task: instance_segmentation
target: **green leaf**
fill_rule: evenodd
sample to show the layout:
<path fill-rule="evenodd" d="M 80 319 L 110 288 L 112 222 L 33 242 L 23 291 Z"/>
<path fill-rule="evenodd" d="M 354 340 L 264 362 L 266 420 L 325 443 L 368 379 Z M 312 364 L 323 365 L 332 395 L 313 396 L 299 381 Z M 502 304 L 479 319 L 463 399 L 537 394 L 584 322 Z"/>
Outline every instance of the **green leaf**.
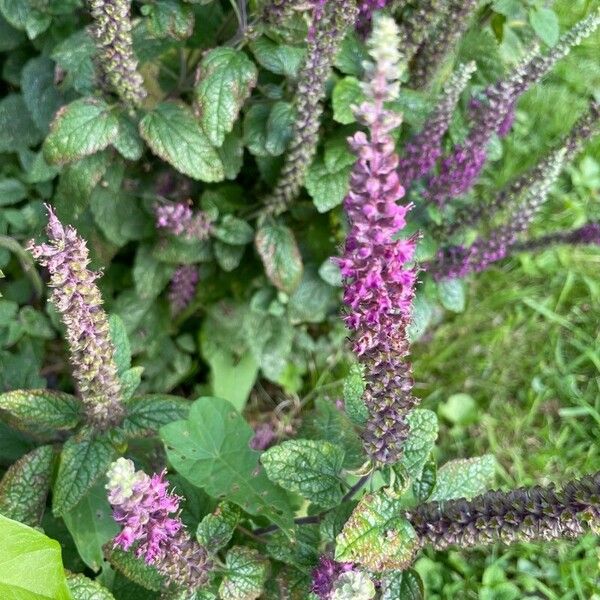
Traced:
<path fill-rule="evenodd" d="M 269 479 L 283 488 L 299 494 L 314 503 L 325 508 L 329 508 L 339 504 L 342 498 L 341 479 L 340 475 L 344 459 L 344 450 L 338 446 L 324 440 L 301 440 L 297 439 L 285 441 L 265 451 L 261 457 L 261 462 L 265 468 Z"/>
<path fill-rule="evenodd" d="M 304 49 L 276 43 L 268 38 L 263 36 L 251 42 L 250 47 L 256 59 L 260 65 L 271 72 L 291 78 L 296 77 L 302 63 L 305 53 Z"/>
<path fill-rule="evenodd" d="M 361 104 L 365 97 L 358 79 L 354 77 L 346 77 L 339 80 L 333 89 L 331 102 L 332 102 L 334 120 L 342 124 L 347 124 L 354 123 L 356 120 L 352 107 Z"/>
<path fill-rule="evenodd" d="M 4 17 L 0 13 L 0 51 L 4 52 L 12 50 L 18 47 L 25 39 L 24 35 L 19 31 L 11 26 Z"/>
<path fill-rule="evenodd" d="M 489 454 L 484 456 L 468 459 L 458 459 L 447 462 L 438 470 L 436 484 L 429 500 L 435 500 L 439 501 L 460 498 L 470 499 L 485 492 L 493 485 L 496 468 L 496 458 Z"/>
<path fill-rule="evenodd" d="M 370 60 L 364 43 L 354 31 L 349 31 L 343 41 L 335 59 L 335 66 L 343 73 L 360 78 L 363 74 L 365 61 Z"/>
<path fill-rule="evenodd" d="M 219 265 L 224 271 L 229 272 L 234 270 L 239 266 L 245 250 L 243 246 L 237 245 L 232 245 L 216 240 L 213 246 L 215 257 Z"/>
<path fill-rule="evenodd" d="M 121 393 L 122 399 L 125 403 L 131 398 L 140 385 L 142 374 L 144 370 L 144 367 L 138 366 L 129 369 L 120 375 L 119 377 L 121 384 Z"/>
<path fill-rule="evenodd" d="M 200 65 L 198 84 L 194 87 L 195 97 L 200 113 L 200 122 L 211 143 L 215 146 L 222 146 L 227 133 L 231 132 L 240 110 L 257 81 L 257 68 L 244 52 L 228 47 L 220 47 L 210 51 L 204 56 Z"/>
<path fill-rule="evenodd" d="M 149 18 L 147 25 L 149 33 L 156 38 L 164 38 L 168 37 L 178 40 L 184 40 L 188 38 L 192 35 L 194 26 L 194 13 L 192 7 L 177 0 L 163 0 L 148 6 Z"/>
<path fill-rule="evenodd" d="M 433 308 L 432 304 L 423 293 L 417 293 L 414 298 L 411 315 L 411 322 L 408 328 L 408 335 L 411 342 L 417 341 L 424 333 L 432 319 L 433 315 Z"/>
<path fill-rule="evenodd" d="M 274 285 L 281 290 L 290 293 L 294 291 L 301 281 L 303 269 L 302 259 L 293 232 L 286 226 L 276 224 L 263 226 L 256 234 L 255 245 L 264 265 L 267 276 Z"/>
<path fill-rule="evenodd" d="M 350 166 L 344 167 L 338 171 L 330 172 L 321 160 L 317 159 L 311 165 L 307 173 L 305 181 L 305 186 L 312 199 L 315 206 L 320 213 L 324 213 L 341 204 L 348 191 L 349 183 L 349 177 L 351 170 Z"/>
<path fill-rule="evenodd" d="M 160 104 L 145 116 L 140 123 L 140 134 L 155 154 L 170 164 L 180 172 L 197 180 L 212 182 L 223 180 L 225 175 L 221 159 L 189 108 L 181 103 L 168 101 Z"/>
<path fill-rule="evenodd" d="M 104 559 L 103 546 L 119 533 L 120 528 L 112 516 L 112 510 L 108 502 L 105 486 L 106 481 L 102 476 L 87 492 L 77 505 L 62 515 L 65 523 L 75 543 L 79 555 L 89 568 L 98 573 L 102 567 Z"/>
<path fill-rule="evenodd" d="M 359 563 L 363 567 L 378 572 L 394 569 L 404 569 L 410 565 L 419 546 L 418 536 L 404 515 L 404 510 L 398 498 L 390 496 L 384 490 L 366 495 L 362 498 L 336 540 L 335 560 Z"/>
<path fill-rule="evenodd" d="M 61 549 L 60 544 L 34 529 L 0 515 L 0 578 L 0 597 L 10 600 L 72 600 L 68 589 L 61 558 Z"/>
<path fill-rule="evenodd" d="M 214 236 L 223 242 L 234 245 L 244 245 L 250 243 L 254 237 L 254 229 L 245 221 L 232 215 L 225 215 L 220 223 L 214 229 Z"/>
<path fill-rule="evenodd" d="M 446 278 L 441 280 L 437 284 L 438 296 L 440 301 L 445 308 L 459 314 L 465 310 L 466 299 L 465 294 L 465 285 L 463 280 Z"/>
<path fill-rule="evenodd" d="M 78 425 L 81 415 L 81 405 L 78 399 L 71 395 L 60 391 L 40 389 L 35 390 L 16 390 L 0 395 L 0 410 L 6 414 L 8 422 L 17 429 L 25 431 L 62 430 L 72 429 Z"/>
<path fill-rule="evenodd" d="M 136 124 L 125 114 L 118 114 L 119 128 L 118 135 L 113 144 L 114 148 L 127 160 L 137 161 L 142 157 L 144 146 L 139 134 Z"/>
<path fill-rule="evenodd" d="M 156 298 L 162 291 L 169 281 L 174 270 L 169 266 L 156 260 L 152 255 L 152 248 L 148 245 L 142 244 L 138 246 L 134 262 L 133 277 L 136 291 L 138 296 L 143 299 L 150 298 Z"/>
<path fill-rule="evenodd" d="M 437 463 L 434 458 L 430 456 L 423 467 L 420 475 L 412 484 L 412 493 L 418 503 L 425 502 L 430 497 L 436 484 L 437 472 Z"/>
<path fill-rule="evenodd" d="M 40 142 L 43 135 L 35 125 L 31 117 L 23 98 L 22 94 L 7 94 L 0 102 L 0 152 L 14 152 L 22 148 L 34 146 Z"/>
<path fill-rule="evenodd" d="M 227 401 L 217 398 L 203 397 L 192 404 L 189 419 L 169 424 L 161 428 L 160 435 L 166 445 L 168 458 L 180 474 L 193 484 L 204 489 L 211 497 L 228 499 L 242 507 L 246 512 L 267 517 L 284 528 L 291 526 L 290 508 L 285 493 L 270 482 L 258 464 L 259 453 L 250 449 L 249 444 L 254 434 L 252 429 Z"/>
<path fill-rule="evenodd" d="M 29 110 L 35 124 L 42 132 L 47 133 L 50 124 L 55 113 L 65 102 L 64 96 L 59 92 L 54 83 L 55 72 L 55 65 L 53 61 L 44 56 L 39 56 L 30 60 L 23 69 L 21 76 L 21 88 L 25 104 Z"/>
<path fill-rule="evenodd" d="M 280 531 L 275 532 L 269 536 L 266 548 L 267 554 L 276 560 L 292 566 L 308 574 L 312 571 L 318 560 L 319 553 L 318 549 L 320 541 L 319 525 L 305 525 L 295 527 L 295 534 L 292 542 Z"/>
<path fill-rule="evenodd" d="M 94 154 L 106 148 L 117 139 L 119 131 L 119 123 L 117 117 L 106 103 L 100 99 L 92 97 L 77 100 L 61 108 L 56 115 L 50 127 L 50 131 L 44 143 L 44 156 L 49 164 L 63 164 L 73 162 L 86 156 Z"/>
<path fill-rule="evenodd" d="M 64 85 L 71 87 L 82 95 L 88 95 L 93 92 L 95 80 L 93 57 L 95 53 L 95 45 L 86 28 L 74 33 L 55 46 L 50 56 L 66 74 Z"/>
<path fill-rule="evenodd" d="M 400 463 L 407 471 L 413 480 L 418 479 L 421 475 L 423 468 L 429 457 L 434 447 L 438 434 L 438 420 L 436 415 L 433 411 L 426 409 L 414 409 L 407 415 L 407 420 L 410 430 L 409 436 L 404 445 L 404 452 Z"/>
<path fill-rule="evenodd" d="M 235 356 L 230 350 L 215 342 L 210 334 L 210 330 L 207 326 L 203 326 L 200 339 L 202 354 L 210 367 L 210 381 L 212 393 L 217 397 L 222 398 L 230 402 L 237 410 L 242 411 L 245 406 L 258 374 L 259 365 L 257 360 L 249 350 L 239 357 Z"/>
<path fill-rule="evenodd" d="M 413 568 L 405 571 L 393 571 L 384 575 L 381 584 L 381 600 L 423 600 L 425 596 L 424 586 L 420 576 Z"/>
<path fill-rule="evenodd" d="M 131 348 L 126 328 L 122 318 L 115 314 L 109 315 L 109 327 L 111 340 L 114 346 L 114 359 L 117 366 L 118 373 L 122 374 L 130 368 L 131 364 Z"/>
<path fill-rule="evenodd" d="M 97 480 L 105 474 L 108 467 L 115 457 L 115 451 L 112 445 L 104 438 L 99 437 L 84 439 L 73 437 L 65 442 L 62 452 L 58 471 L 53 490 L 53 514 L 61 516 L 75 507 Z"/>
<path fill-rule="evenodd" d="M 127 437 L 132 438 L 145 437 L 156 434 L 161 427 L 169 423 L 187 418 L 189 412 L 190 402 L 181 398 L 164 394 L 150 394 L 129 401 L 126 405 L 127 413 L 121 426 Z"/>
<path fill-rule="evenodd" d="M 560 27 L 557 15 L 551 8 L 540 7 L 530 9 L 529 14 L 529 21 L 536 34 L 549 46 L 554 46 L 558 41 L 560 34 Z"/>
<path fill-rule="evenodd" d="M 241 127 L 236 123 L 233 131 L 225 136 L 225 139 L 222 145 L 216 149 L 219 156 L 223 164 L 225 178 L 231 180 L 236 179 L 243 165 L 244 149 L 243 141 L 241 137 Z"/>
<path fill-rule="evenodd" d="M 67 583 L 71 594 L 72 600 L 115 600 L 115 597 L 104 587 L 97 581 L 92 580 L 81 574 L 75 574 L 71 573 L 67 575 Z"/>
<path fill-rule="evenodd" d="M 474 399 L 468 394 L 461 393 L 451 395 L 444 403 L 439 405 L 438 413 L 451 423 L 458 425 L 467 425 L 477 420 L 477 405 Z"/>
<path fill-rule="evenodd" d="M 160 591 L 164 585 L 164 578 L 153 566 L 146 564 L 144 560 L 136 558 L 131 551 L 124 551 L 118 548 L 114 548 L 112 542 L 105 546 L 105 554 L 112 567 L 124 575 L 130 580 L 148 590 L 155 591 Z"/>
<path fill-rule="evenodd" d="M 18 30 L 24 30 L 30 39 L 33 39 L 48 28 L 52 20 L 50 15 L 41 11 L 39 7 L 43 6 L 29 0 L 0 0 L 0 11 L 9 23 Z"/>
<path fill-rule="evenodd" d="M 332 287 L 324 282 L 314 267 L 309 265 L 304 271 L 300 283 L 290 297 L 288 305 L 288 315 L 290 323 L 294 324 L 301 323 L 322 323 L 326 318 L 328 313 L 337 306 L 337 295 Z"/>
<path fill-rule="evenodd" d="M 271 105 L 263 103 L 253 105 L 246 113 L 243 125 L 243 133 L 244 143 L 253 155 L 261 157 L 279 156 L 285 152 L 291 138 L 294 119 L 294 108 L 290 103 L 279 101 Z"/>
<path fill-rule="evenodd" d="M 33 527 L 39 526 L 45 509 L 46 499 L 49 490 L 54 456 L 52 446 L 41 446 L 22 457 L 7 470 L 0 482 L 0 513 L 7 517 Z"/>
<path fill-rule="evenodd" d="M 0 207 L 17 203 L 24 199 L 27 195 L 27 187 L 20 181 L 14 178 L 0 179 Z"/>
<path fill-rule="evenodd" d="M 232 537 L 236 527 L 239 522 L 241 513 L 237 506 L 228 502 L 220 503 L 212 514 L 206 515 L 198 525 L 196 535 L 198 542 L 206 547 L 211 549 L 211 552 L 216 552 L 228 544 Z"/>
<path fill-rule="evenodd" d="M 268 562 L 260 556 L 258 551 L 247 547 L 235 546 L 228 551 L 226 558 L 226 572 L 219 589 L 220 599 L 225 600 L 256 600 L 261 596 L 268 572 Z"/>
<path fill-rule="evenodd" d="M 350 370 L 343 383 L 343 393 L 345 409 L 348 416 L 356 425 L 363 426 L 368 418 L 368 411 L 364 403 L 363 398 L 365 387 L 365 383 L 363 377 L 363 368 L 358 362 L 351 366 Z"/>

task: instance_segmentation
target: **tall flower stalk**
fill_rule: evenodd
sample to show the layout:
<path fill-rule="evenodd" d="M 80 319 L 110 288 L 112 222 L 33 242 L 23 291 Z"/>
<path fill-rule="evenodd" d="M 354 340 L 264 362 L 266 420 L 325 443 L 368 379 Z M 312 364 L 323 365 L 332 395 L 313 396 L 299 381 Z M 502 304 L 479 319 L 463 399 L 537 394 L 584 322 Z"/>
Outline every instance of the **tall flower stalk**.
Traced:
<path fill-rule="evenodd" d="M 143 79 L 138 70 L 138 62 L 134 55 L 131 34 L 132 24 L 130 18 L 130 2 L 126 0 L 87 0 L 91 16 L 93 20 L 90 30 L 98 48 L 97 63 L 105 80 L 116 94 L 127 104 L 133 106 L 139 106 L 147 95 L 143 85 Z"/>
<path fill-rule="evenodd" d="M 533 49 L 508 77 L 488 87 L 480 98 L 475 98 L 471 104 L 471 127 L 464 142 L 457 144 L 441 162 L 438 174 L 429 181 L 426 198 L 441 207 L 449 200 L 465 193 L 471 188 L 479 176 L 486 162 L 488 144 L 495 133 L 506 135 L 512 123 L 512 118 L 517 100 L 531 86 L 538 81 L 562 58 L 567 55 L 571 48 L 593 33 L 600 24 L 600 9 L 576 25 L 568 32 L 563 35 L 559 41 L 546 56 L 541 55 L 538 49 Z"/>
<path fill-rule="evenodd" d="M 353 334 L 353 350 L 365 367 L 366 385 L 364 399 L 369 415 L 363 434 L 365 449 L 373 461 L 380 464 L 392 464 L 400 458 L 403 444 L 408 434 L 406 415 L 416 402 L 412 392 L 411 368 L 407 358 L 409 347 L 406 331 L 409 321 L 417 270 L 409 264 L 413 261 L 416 243 L 415 238 L 395 240 L 396 234 L 405 227 L 405 216 L 412 206 L 396 204 L 405 192 L 397 172 L 398 160 L 390 132 L 400 124 L 401 117 L 385 109 L 384 103 L 398 95 L 401 68 L 398 29 L 392 18 L 381 16 L 375 20 L 373 32 L 368 43 L 372 63 L 367 65 L 363 90 L 367 99 L 356 111 L 358 120 L 368 129 L 368 134 L 359 131 L 348 141 L 357 158 L 350 177 L 350 190 L 343 203 L 350 226 L 343 257 L 339 261 L 345 284 L 344 301 L 348 308 L 344 321 Z"/>
<path fill-rule="evenodd" d="M 561 149 L 554 153 L 546 168 L 538 180 L 531 185 L 526 192 L 520 204 L 512 210 L 505 223 L 493 229 L 488 233 L 477 238 L 470 247 L 454 246 L 441 249 L 435 262 L 431 266 L 431 270 L 436 278 L 462 278 L 469 274 L 483 271 L 493 263 L 506 257 L 519 242 L 519 236 L 527 231 L 539 209 L 546 200 L 551 187 L 556 180 L 564 164 L 565 151 Z"/>
<path fill-rule="evenodd" d="M 581 227 L 569 230 L 556 232 L 515 244 L 513 251 L 517 252 L 538 250 L 557 245 L 570 245 L 574 246 L 581 245 L 591 245 L 600 246 L 600 223 L 590 222 Z"/>
<path fill-rule="evenodd" d="M 88 269 L 89 259 L 86 243 L 71 226 L 63 226 L 56 216 L 51 207 L 47 205 L 49 220 L 46 230 L 50 243 L 36 244 L 30 242 L 28 248 L 38 263 L 47 268 L 50 273 L 51 301 L 59 313 L 66 328 L 66 338 L 68 343 L 74 378 L 90 424 L 100 429 L 105 429 L 120 422 L 124 412 L 122 404 L 121 387 L 114 358 L 115 350 L 110 338 L 108 318 L 102 307 L 102 298 L 95 281 L 101 274 Z"/>
<path fill-rule="evenodd" d="M 427 174 L 433 167 L 442 154 L 442 140 L 448 129 L 461 94 L 466 87 L 471 76 L 476 69 L 475 62 L 464 65 L 460 65 L 446 85 L 435 109 L 423 126 L 420 132 L 405 144 L 403 153 L 399 162 L 398 173 L 403 184 L 407 189 L 417 179 Z"/>
<path fill-rule="evenodd" d="M 315 155 L 318 141 L 318 132 L 323 108 L 322 103 L 325 93 L 325 85 L 329 77 L 332 65 L 341 43 L 356 17 L 356 6 L 354 0 L 339 0 L 322 4 L 317 1 L 314 3 L 312 20 L 309 30 L 306 58 L 299 74 L 296 92 L 296 114 L 292 137 L 278 181 L 266 202 L 265 213 L 279 214 L 285 211 L 297 196 L 303 184 L 306 173 Z"/>
<path fill-rule="evenodd" d="M 442 62 L 449 54 L 467 28 L 478 3 L 478 0 L 446 0 L 442 5 L 443 9 L 438 25 L 422 43 L 416 53 L 412 66 L 411 84 L 418 89 L 427 86 Z"/>
<path fill-rule="evenodd" d="M 565 163 L 570 162 L 581 150 L 584 144 L 600 132 L 600 103 L 592 100 L 586 113 L 580 118 L 558 146 L 539 160 L 533 167 L 522 174 L 494 195 L 489 201 L 462 207 L 455 213 L 453 221 L 444 224 L 439 231 L 440 236 L 448 238 L 461 229 L 473 226 L 484 221 L 490 221 L 499 211 L 516 202 L 525 189 L 534 181 L 540 178 L 547 169 L 557 151 L 563 150 Z"/>
<path fill-rule="evenodd" d="M 106 486 L 109 501 L 113 509 L 113 518 L 122 528 L 114 540 L 114 546 L 127 550 L 132 549 L 135 555 L 154 567 L 167 578 L 168 583 L 177 588 L 181 588 L 191 593 L 207 583 L 212 565 L 206 549 L 190 537 L 178 514 L 180 497 L 168 492 L 168 483 L 165 479 L 165 472 L 149 476 L 141 470 L 136 471 L 132 460 L 120 458 L 111 465 L 107 474 L 108 482 Z"/>
<path fill-rule="evenodd" d="M 490 491 L 469 501 L 463 499 L 425 503 L 407 515 L 420 539 L 422 545 L 430 545 L 439 551 L 453 545 L 464 548 L 501 542 L 507 544 L 540 540 L 547 541 L 562 538 L 577 538 L 591 529 L 597 531 L 600 526 L 600 471 L 578 480 L 568 482 L 560 491 L 553 485 L 528 488 L 523 487 L 509 492 Z"/>

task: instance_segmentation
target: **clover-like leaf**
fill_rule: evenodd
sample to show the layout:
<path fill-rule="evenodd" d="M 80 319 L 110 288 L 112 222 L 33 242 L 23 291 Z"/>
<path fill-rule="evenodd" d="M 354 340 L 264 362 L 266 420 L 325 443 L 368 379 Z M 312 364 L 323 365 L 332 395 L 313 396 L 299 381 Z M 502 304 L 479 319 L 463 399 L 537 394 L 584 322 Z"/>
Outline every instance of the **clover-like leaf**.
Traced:
<path fill-rule="evenodd" d="M 410 565 L 419 546 L 418 537 L 411 524 L 404 516 L 404 510 L 397 497 L 388 495 L 384 489 L 373 494 L 365 495 L 360 501 L 341 532 L 336 539 L 335 560 L 355 562 L 366 568 L 378 572 L 394 569 L 404 569 Z"/>
<path fill-rule="evenodd" d="M 44 156 L 49 164 L 61 164 L 70 163 L 104 149 L 116 140 L 119 132 L 119 122 L 117 117 L 103 100 L 93 97 L 88 97 L 77 100 L 61 108 L 56 115 L 50 127 L 50 131 L 44 143 Z"/>
<path fill-rule="evenodd" d="M 229 499 L 251 514 L 266 516 L 285 529 L 291 527 L 291 509 L 284 491 L 271 483 L 258 463 L 259 453 L 250 448 L 249 443 L 254 434 L 252 429 L 230 403 L 220 398 L 202 397 L 192 404 L 187 420 L 176 421 L 161 428 L 160 435 L 166 446 L 169 460 L 181 475 L 193 484 L 204 489 L 211 497 Z"/>
<path fill-rule="evenodd" d="M 223 164 L 217 152 L 190 109 L 182 103 L 170 101 L 166 101 L 158 105 L 142 119 L 139 126 L 140 134 L 154 153 L 182 173 L 195 179 L 207 182 L 222 181 L 225 176 Z"/>
<path fill-rule="evenodd" d="M 287 440 L 265 451 L 260 458 L 270 480 L 284 488 L 297 493 L 317 504 L 326 508 L 334 506 L 342 500 L 341 480 L 340 475 L 344 459 L 344 449 L 324 440 L 299 440 Z"/>
<path fill-rule="evenodd" d="M 257 81 L 257 68 L 244 52 L 228 47 L 220 47 L 209 51 L 203 58 L 199 69 L 198 83 L 194 89 L 195 97 L 200 113 L 200 119 L 202 126 L 210 141 L 215 146 L 222 146 L 227 133 L 231 132 L 240 110 Z"/>
<path fill-rule="evenodd" d="M 261 596 L 268 572 L 268 563 L 256 550 L 245 547 L 235 546 L 228 551 L 226 558 L 226 573 L 219 588 L 219 592 L 221 600 L 255 600 Z"/>

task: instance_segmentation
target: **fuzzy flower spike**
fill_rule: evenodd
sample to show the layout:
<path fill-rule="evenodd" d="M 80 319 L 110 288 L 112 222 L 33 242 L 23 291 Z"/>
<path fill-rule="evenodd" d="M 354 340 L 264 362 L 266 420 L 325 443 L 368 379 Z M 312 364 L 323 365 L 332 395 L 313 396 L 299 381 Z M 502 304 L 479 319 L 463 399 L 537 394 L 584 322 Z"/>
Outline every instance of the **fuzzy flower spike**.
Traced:
<path fill-rule="evenodd" d="M 89 423 L 102 430 L 119 423 L 124 413 L 121 401 L 121 387 L 114 358 L 115 349 L 110 338 L 108 318 L 102 307 L 102 298 L 95 281 L 101 274 L 88 269 L 89 258 L 86 243 L 72 226 L 63 226 L 50 206 L 46 205 L 49 215 L 49 221 L 46 229 L 50 243 L 37 245 L 30 241 L 28 248 L 37 262 L 50 271 L 50 285 L 53 289 L 50 299 L 61 316 L 66 328 L 66 334 L 74 376 L 81 399 L 85 406 Z"/>
<path fill-rule="evenodd" d="M 133 461 L 124 458 L 120 458 L 111 465 L 107 474 L 108 482 L 106 486 L 109 501 L 113 508 L 113 519 L 122 526 L 121 532 L 114 538 L 114 546 L 127 550 L 132 549 L 136 557 L 144 559 L 146 563 L 155 566 L 158 571 L 165 576 L 171 585 L 193 591 L 205 584 L 212 566 L 206 549 L 191 538 L 187 532 L 178 514 L 180 498 L 168 491 L 168 483 L 165 479 L 165 472 L 149 476 L 141 470 L 136 471 Z"/>
<path fill-rule="evenodd" d="M 415 238 L 395 240 L 396 234 L 405 227 L 405 217 L 411 206 L 396 204 L 405 194 L 397 172 L 398 160 L 390 132 L 400 124 L 400 117 L 384 108 L 384 102 L 398 96 L 401 56 L 398 50 L 398 29 L 393 19 L 380 15 L 376 20 L 368 48 L 373 62 L 366 65 L 366 78 L 363 89 L 368 100 L 356 109 L 357 117 L 369 133 L 358 132 L 348 141 L 357 158 L 351 174 L 349 192 L 343 203 L 350 226 L 344 254 L 339 263 L 345 282 L 344 301 L 348 308 L 344 321 L 353 334 L 353 350 L 365 367 L 366 389 L 364 398 L 369 414 L 363 437 L 365 449 L 373 461 L 380 464 L 392 464 L 400 458 L 403 444 L 408 432 L 406 415 L 416 402 L 411 393 L 412 381 L 406 357 L 409 349 L 406 331 L 409 320 L 417 272 L 410 264 L 413 259 L 416 243 Z"/>

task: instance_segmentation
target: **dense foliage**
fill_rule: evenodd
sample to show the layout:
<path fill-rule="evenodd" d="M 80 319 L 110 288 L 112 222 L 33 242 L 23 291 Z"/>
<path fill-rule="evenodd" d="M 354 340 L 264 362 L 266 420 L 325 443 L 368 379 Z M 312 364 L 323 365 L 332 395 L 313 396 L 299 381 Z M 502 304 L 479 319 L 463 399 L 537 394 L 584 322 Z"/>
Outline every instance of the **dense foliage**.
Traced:
<path fill-rule="evenodd" d="M 461 551 L 498 554 L 507 545 L 534 543 L 536 550 L 569 540 L 593 540 L 600 527 L 600 458 L 593 453 L 553 484 L 557 471 L 538 469 L 539 485 L 515 486 L 506 448 L 471 444 L 487 453 L 465 456 L 466 437 L 478 438 L 483 420 L 470 395 L 456 393 L 432 411 L 454 374 L 462 376 L 453 391 L 469 390 L 469 378 L 486 377 L 473 357 L 482 327 L 518 342 L 519 334 L 476 312 L 467 322 L 469 288 L 500 276 L 489 270 L 522 256 L 531 261 L 547 249 L 596 257 L 600 239 L 598 200 L 600 161 L 600 7 L 596 1 L 320 0 L 141 0 L 0 0 L 0 47 L 4 88 L 0 106 L 0 291 L 0 596 L 26 600 L 249 599 L 393 600 L 457 597 L 520 598 L 526 593 L 588 599 L 599 592 L 595 574 L 577 575 L 576 595 L 560 596 L 541 581 L 519 588 L 488 566 L 481 582 L 472 587 Z M 585 359 L 593 369 L 575 377 L 578 384 L 597 376 L 596 334 L 538 304 L 531 307 L 571 333 Z M 520 299 L 494 289 L 494 314 Z M 527 361 L 512 363 L 508 355 L 514 381 L 526 377 Z M 466 344 L 459 368 L 444 349 Z M 598 401 L 576 414 L 598 421 Z M 564 366 L 561 352 L 549 358 L 541 341 L 533 351 Z M 553 199 L 566 198 L 561 216 L 553 213 Z M 496 492 L 498 474 L 508 485 Z M 556 307 L 568 294 L 566 282 Z"/>

